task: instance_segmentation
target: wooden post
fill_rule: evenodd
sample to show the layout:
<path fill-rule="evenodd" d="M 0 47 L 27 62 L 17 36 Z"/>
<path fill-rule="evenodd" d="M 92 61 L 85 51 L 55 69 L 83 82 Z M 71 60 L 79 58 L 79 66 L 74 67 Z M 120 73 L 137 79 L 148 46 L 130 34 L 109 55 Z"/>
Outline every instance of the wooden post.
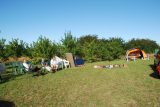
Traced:
<path fill-rule="evenodd" d="M 71 66 L 71 67 L 75 67 L 75 65 L 72 53 L 66 53 L 66 57 L 69 62 L 70 62 Z"/>

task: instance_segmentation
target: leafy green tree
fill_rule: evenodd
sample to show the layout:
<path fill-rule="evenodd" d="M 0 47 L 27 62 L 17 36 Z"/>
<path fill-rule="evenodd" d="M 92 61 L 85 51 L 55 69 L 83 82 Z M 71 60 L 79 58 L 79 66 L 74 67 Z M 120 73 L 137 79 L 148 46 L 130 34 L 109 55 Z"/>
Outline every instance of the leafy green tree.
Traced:
<path fill-rule="evenodd" d="M 93 41 L 97 42 L 98 40 L 98 36 L 96 35 L 83 35 L 85 36 L 81 36 L 78 40 L 78 43 L 82 46 L 86 45 L 85 44 L 85 43 L 89 43 Z"/>
<path fill-rule="evenodd" d="M 155 49 L 159 48 L 159 46 L 155 41 L 148 39 L 133 39 L 135 38 L 132 39 L 126 43 L 126 49 L 137 48 L 139 48 L 143 50 L 148 53 L 153 53 Z"/>
<path fill-rule="evenodd" d="M 107 39 L 99 39 L 98 43 L 97 44 L 96 54 L 97 56 L 96 58 L 100 60 L 111 60 L 118 59 L 123 55 L 124 55 L 125 52 L 124 47 L 124 40 L 120 38 L 111 38 Z"/>
<path fill-rule="evenodd" d="M 74 37 L 73 36 L 71 33 L 72 32 L 67 32 L 64 34 L 64 38 L 61 39 L 63 40 L 61 40 L 63 48 L 65 53 L 71 53 L 75 54 L 76 53 L 76 49 L 77 39 Z"/>
<path fill-rule="evenodd" d="M 57 44 L 57 48 L 56 55 L 58 56 L 65 57 L 65 52 L 66 54 L 65 47 L 60 43 Z"/>
<path fill-rule="evenodd" d="M 111 53 L 112 59 L 119 59 L 120 57 L 121 56 L 125 53 L 124 46 L 125 48 L 125 44 L 123 39 L 121 38 L 110 38 L 109 41 L 108 49 Z"/>
<path fill-rule="evenodd" d="M 0 59 L 6 58 L 6 53 L 5 55 L 6 51 L 6 43 L 5 45 L 6 39 L 2 39 L 4 38 L 0 39 Z"/>
<path fill-rule="evenodd" d="M 41 35 L 35 43 L 34 41 L 32 45 L 31 43 L 32 57 L 36 57 L 51 58 L 55 53 L 56 55 L 57 45 L 51 41 L 47 38 L 42 36 Z"/>
<path fill-rule="evenodd" d="M 15 58 L 17 58 L 21 56 L 26 55 L 27 49 L 26 51 L 27 42 L 26 44 L 23 40 L 15 39 L 11 39 L 13 40 L 8 42 L 10 43 L 7 45 L 6 46 L 7 56 L 17 57 Z"/>
<path fill-rule="evenodd" d="M 99 39 L 98 44 L 97 42 L 96 56 L 97 60 L 101 60 L 99 61 L 104 60 L 108 60 L 112 59 L 111 52 L 107 49 L 109 48 L 109 44 L 108 40 L 104 39 Z"/>
<path fill-rule="evenodd" d="M 87 35 L 80 37 L 78 40 L 79 53 L 83 56 L 81 57 L 84 57 L 85 60 L 90 62 L 95 61 L 96 61 L 96 52 L 98 40 L 97 35 Z"/>

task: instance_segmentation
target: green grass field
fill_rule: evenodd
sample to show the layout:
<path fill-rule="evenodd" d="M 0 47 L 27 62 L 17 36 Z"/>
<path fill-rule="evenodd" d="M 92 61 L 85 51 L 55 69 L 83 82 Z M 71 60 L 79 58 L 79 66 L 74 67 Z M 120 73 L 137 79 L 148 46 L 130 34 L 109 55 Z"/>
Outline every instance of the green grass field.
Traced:
<path fill-rule="evenodd" d="M 153 72 L 154 72 L 151 66 L 153 64 L 153 60 L 137 60 L 136 62 L 130 61 L 132 62 L 126 62 L 122 60 L 114 61 L 108 62 L 109 61 L 85 64 L 85 66 L 81 67 L 72 68 L 64 70 L 59 71 L 55 73 L 49 73 L 45 75 L 41 76 L 35 77 L 31 74 L 26 74 L 15 78 L 7 82 L 0 84 L 0 96 L 1 100 L 8 100 L 14 102 L 17 107 L 160 107 L 160 79 L 157 78 Z M 109 69 L 105 68 L 101 69 L 96 69 L 92 66 L 96 65 L 121 64 L 127 63 L 128 67 L 126 68 L 117 68 Z"/>

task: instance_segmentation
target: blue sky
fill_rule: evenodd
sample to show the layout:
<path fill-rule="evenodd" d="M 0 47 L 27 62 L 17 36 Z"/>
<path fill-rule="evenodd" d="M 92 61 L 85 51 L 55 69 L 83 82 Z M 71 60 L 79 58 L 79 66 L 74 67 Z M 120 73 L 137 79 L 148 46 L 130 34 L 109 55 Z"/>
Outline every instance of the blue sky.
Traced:
<path fill-rule="evenodd" d="M 41 35 L 45 36 L 49 38 L 53 41 L 59 42 L 64 35 L 65 31 L 71 31 L 73 35 L 78 38 L 83 35 L 90 34 L 96 34 L 99 38 L 120 37 L 127 41 L 133 38 L 148 38 L 157 41 L 160 45 L 160 0 L 0 0 L 0 38 L 4 38 L 10 40 L 13 38 L 18 38 L 28 43 L 32 43 L 32 41 L 36 41 L 39 36 Z"/>

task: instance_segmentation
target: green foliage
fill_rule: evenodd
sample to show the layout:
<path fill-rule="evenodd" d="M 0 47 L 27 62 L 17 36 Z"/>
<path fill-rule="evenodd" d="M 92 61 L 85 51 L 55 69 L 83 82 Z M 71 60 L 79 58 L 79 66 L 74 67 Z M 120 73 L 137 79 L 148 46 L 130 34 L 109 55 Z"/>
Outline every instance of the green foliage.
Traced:
<path fill-rule="evenodd" d="M 36 42 L 33 42 L 33 44 L 31 46 L 32 57 L 38 57 L 47 58 L 51 58 L 55 53 L 56 55 L 56 51 L 57 47 L 56 44 L 49 40 L 48 38 L 40 36 Z"/>
<path fill-rule="evenodd" d="M 81 36 L 78 40 L 78 42 L 83 46 L 86 44 L 84 43 L 89 43 L 93 41 L 97 42 L 98 40 L 98 36 L 96 35 L 83 35 L 85 36 Z"/>
<path fill-rule="evenodd" d="M 159 47 L 157 43 L 155 41 L 148 39 L 133 39 L 135 38 L 132 39 L 126 43 L 126 49 L 137 48 L 139 48 L 143 50 L 148 53 L 153 53 L 155 49 L 157 49 Z"/>
<path fill-rule="evenodd" d="M 36 58 L 32 58 L 31 63 L 35 65 L 39 65 L 42 59 L 43 58 L 34 57 Z"/>
<path fill-rule="evenodd" d="M 50 72 L 45 69 L 41 68 L 40 73 L 41 75 L 45 75 L 46 74 Z"/>
<path fill-rule="evenodd" d="M 70 33 L 72 32 L 67 32 L 64 34 L 64 38 L 61 39 L 63 40 L 61 40 L 63 48 L 65 53 L 71 53 L 75 54 L 76 50 L 76 43 L 77 41 L 75 37 L 72 37 L 74 36 Z"/>
<path fill-rule="evenodd" d="M 25 56 L 26 54 L 27 53 L 28 53 L 26 49 L 27 47 L 27 43 L 26 43 L 22 40 L 16 39 L 12 39 L 12 42 L 11 40 L 7 46 L 6 44 L 6 52 L 7 56 L 9 56 L 16 57 L 16 58 L 21 56 Z"/>
<path fill-rule="evenodd" d="M 83 54 L 82 54 L 85 60 L 90 62 L 100 60 L 112 60 L 120 58 L 124 53 L 125 52 L 124 47 L 124 40 L 121 38 L 117 38 L 103 39 L 99 39 L 98 40 L 97 35 L 85 35 L 87 36 L 83 36 L 78 39 L 78 43 L 80 44 L 79 46 L 81 47 L 82 51 Z"/>
<path fill-rule="evenodd" d="M 109 44 L 110 45 L 108 40 L 104 39 L 100 39 L 97 45 L 96 53 L 97 59 L 102 60 L 112 60 L 113 59 L 112 57 L 112 53 L 113 52 L 109 51 L 110 46 L 109 48 Z"/>
<path fill-rule="evenodd" d="M 108 42 L 108 48 L 109 52 L 111 52 L 110 56 L 111 55 L 112 56 L 111 60 L 115 59 L 119 59 L 121 55 L 122 56 L 125 52 L 124 47 L 124 40 L 121 38 L 110 38 Z"/>
<path fill-rule="evenodd" d="M 6 39 L 1 39 L 0 42 L 0 59 L 7 59 L 9 56 L 14 57 L 19 57 L 24 56 L 31 57 L 35 63 L 38 63 L 41 58 L 49 59 L 54 55 L 60 56 L 61 57 L 65 57 L 65 53 L 73 53 L 73 55 L 79 56 L 83 58 L 85 61 L 89 62 L 109 60 L 110 61 L 112 60 L 121 58 L 121 56 L 125 55 L 126 51 L 131 48 L 139 48 L 143 50 L 148 53 L 154 53 L 154 50 L 159 48 L 159 46 L 155 41 L 148 39 L 133 39 L 125 43 L 123 39 L 114 37 L 107 39 L 104 38 L 99 40 L 98 35 L 85 35 L 78 38 L 74 37 L 71 33 L 72 32 L 67 32 L 64 34 L 64 38 L 61 39 L 61 42 L 57 43 L 54 42 L 45 37 L 41 36 L 39 37 L 37 41 L 32 43 L 30 46 L 26 43 L 21 40 L 17 39 L 13 39 L 7 44 L 5 44 Z"/>
<path fill-rule="evenodd" d="M 65 55 L 66 51 L 64 46 L 62 44 L 58 43 L 57 46 L 56 55 L 58 56 L 65 57 Z"/>
<path fill-rule="evenodd" d="M 97 35 L 85 35 L 87 36 L 83 36 L 78 39 L 78 43 L 80 48 L 78 49 L 81 49 L 82 53 L 81 53 L 86 61 L 87 61 L 91 62 L 96 61 L 96 54 L 95 56 L 97 47 L 97 42 L 98 40 Z"/>
<path fill-rule="evenodd" d="M 6 43 L 5 45 L 6 40 L 2 38 L 1 40 L 0 38 L 0 59 L 2 59 L 6 57 L 5 52 L 6 48 L 5 50 L 6 46 Z"/>

